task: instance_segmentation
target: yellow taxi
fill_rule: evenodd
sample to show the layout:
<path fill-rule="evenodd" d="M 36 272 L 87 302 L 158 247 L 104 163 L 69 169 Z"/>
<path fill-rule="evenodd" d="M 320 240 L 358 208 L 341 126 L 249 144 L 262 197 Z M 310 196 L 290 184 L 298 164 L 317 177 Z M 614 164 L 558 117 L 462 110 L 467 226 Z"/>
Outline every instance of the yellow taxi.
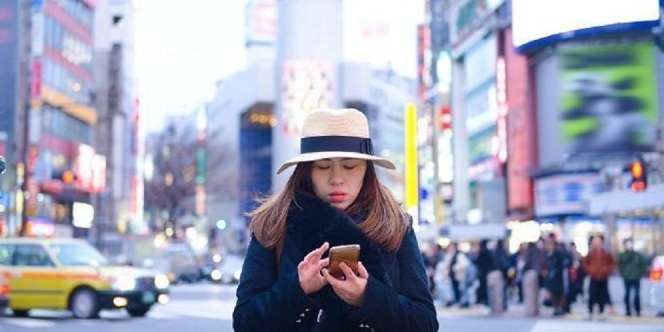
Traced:
<path fill-rule="evenodd" d="M 104 256 L 85 241 L 76 239 L 50 239 L 16 238 L 14 239 L 0 239 L 0 272 L 9 276 L 9 305 L 16 316 L 27 316 L 30 309 L 55 309 L 70 310 L 76 318 L 96 318 L 101 309 L 125 309 L 132 317 L 143 317 L 155 303 L 168 303 L 169 281 L 166 276 L 153 271 L 129 267 L 111 266 Z"/>

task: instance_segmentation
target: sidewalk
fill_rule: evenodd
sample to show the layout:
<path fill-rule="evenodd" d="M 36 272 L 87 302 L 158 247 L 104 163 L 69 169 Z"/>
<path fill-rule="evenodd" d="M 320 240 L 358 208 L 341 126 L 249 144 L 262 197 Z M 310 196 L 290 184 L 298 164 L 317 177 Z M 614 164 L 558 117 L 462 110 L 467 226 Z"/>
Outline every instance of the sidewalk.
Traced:
<path fill-rule="evenodd" d="M 437 310 L 440 317 L 453 318 L 457 317 L 470 318 L 485 318 L 490 317 L 516 319 L 549 319 L 571 321 L 587 321 L 588 315 L 586 297 L 579 297 L 576 303 L 572 304 L 572 313 L 561 317 L 553 317 L 553 308 L 544 306 L 540 306 L 540 315 L 536 317 L 528 317 L 525 313 L 525 305 L 510 301 L 508 311 L 499 315 L 491 315 L 490 311 L 488 307 L 476 305 L 469 308 L 449 307 L 437 305 Z M 664 317 L 657 317 L 657 310 L 650 305 L 649 301 L 649 291 L 650 285 L 648 281 L 644 279 L 642 283 L 641 291 L 642 313 L 641 317 L 626 317 L 625 315 L 623 299 L 624 295 L 624 288 L 622 279 L 618 277 L 612 277 L 609 281 L 609 289 L 614 308 L 614 314 L 608 314 L 609 310 L 605 311 L 606 317 L 605 322 L 609 323 L 630 324 L 651 324 L 664 325 Z M 596 313 L 593 318 L 593 321 L 601 321 Z"/>
<path fill-rule="evenodd" d="M 523 319 L 531 319 L 535 320 L 544 319 L 572 321 L 587 321 L 588 315 L 585 303 L 578 303 L 572 306 L 572 313 L 558 317 L 553 317 L 553 308 L 541 306 L 539 315 L 535 317 L 528 317 L 525 313 L 525 306 L 521 304 L 510 304 L 507 312 L 497 315 L 492 315 L 488 307 L 476 305 L 469 308 L 449 307 L 444 307 L 438 306 L 437 311 L 439 316 L 445 318 L 490 318 Z M 664 318 L 656 317 L 654 312 L 643 312 L 641 317 L 627 317 L 620 311 L 616 311 L 613 315 L 609 314 L 605 316 L 607 318 L 603 322 L 607 323 L 649 325 L 664 325 Z M 596 314 L 592 321 L 601 321 Z"/>

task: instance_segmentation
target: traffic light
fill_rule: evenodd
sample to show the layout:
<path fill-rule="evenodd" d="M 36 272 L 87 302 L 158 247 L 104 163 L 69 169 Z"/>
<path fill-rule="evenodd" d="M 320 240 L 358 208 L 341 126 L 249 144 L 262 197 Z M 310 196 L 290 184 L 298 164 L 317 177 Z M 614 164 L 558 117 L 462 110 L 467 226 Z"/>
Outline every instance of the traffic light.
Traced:
<path fill-rule="evenodd" d="M 631 178 L 630 187 L 632 191 L 637 192 L 642 192 L 646 190 L 647 186 L 647 174 L 646 167 L 644 163 L 640 158 L 631 163 L 630 168 L 630 172 Z"/>

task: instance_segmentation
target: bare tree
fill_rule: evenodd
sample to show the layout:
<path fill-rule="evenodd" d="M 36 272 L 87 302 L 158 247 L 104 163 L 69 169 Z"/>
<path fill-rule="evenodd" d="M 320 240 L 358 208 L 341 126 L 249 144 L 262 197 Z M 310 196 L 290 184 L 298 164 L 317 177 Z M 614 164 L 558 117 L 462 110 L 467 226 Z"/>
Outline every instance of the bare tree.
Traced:
<path fill-rule="evenodd" d="M 156 135 L 151 145 L 154 169 L 152 179 L 146 180 L 144 190 L 146 208 L 161 213 L 166 212 L 167 224 L 163 227 L 170 226 L 177 230 L 183 217 L 190 215 L 195 215 L 195 198 L 197 185 L 204 185 L 208 192 L 223 187 L 223 183 L 229 179 L 218 176 L 208 176 L 209 172 L 215 175 L 214 168 L 226 166 L 229 157 L 224 154 L 224 149 L 209 146 L 208 144 L 215 144 L 218 133 L 208 133 L 205 142 L 198 140 L 195 127 L 190 124 L 173 124 L 168 125 L 166 130 Z"/>

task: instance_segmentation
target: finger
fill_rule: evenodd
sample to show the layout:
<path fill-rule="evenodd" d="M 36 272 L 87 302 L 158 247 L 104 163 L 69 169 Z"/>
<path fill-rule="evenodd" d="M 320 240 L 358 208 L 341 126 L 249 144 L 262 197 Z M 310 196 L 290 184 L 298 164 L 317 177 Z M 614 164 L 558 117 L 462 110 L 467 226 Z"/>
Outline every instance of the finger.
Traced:
<path fill-rule="evenodd" d="M 368 279 L 369 277 L 369 276 L 368 272 L 364 266 L 361 262 L 358 262 L 358 271 L 360 278 L 364 279 Z"/>
<path fill-rule="evenodd" d="M 339 265 L 339 266 L 347 280 L 351 281 L 355 281 L 357 278 L 356 274 L 353 271 L 346 263 L 342 262 Z"/>
<path fill-rule="evenodd" d="M 321 271 L 323 271 L 323 275 L 329 284 L 334 288 L 339 288 L 341 285 L 342 281 L 336 278 L 330 274 L 328 269 L 326 268 Z"/>
<path fill-rule="evenodd" d="M 318 264 L 319 268 L 323 268 L 328 266 L 329 264 L 329 258 L 324 259 L 320 260 Z"/>
<path fill-rule="evenodd" d="M 329 246 L 330 245 L 326 242 L 318 248 L 308 253 L 303 260 L 304 261 L 308 263 L 319 259 Z"/>

